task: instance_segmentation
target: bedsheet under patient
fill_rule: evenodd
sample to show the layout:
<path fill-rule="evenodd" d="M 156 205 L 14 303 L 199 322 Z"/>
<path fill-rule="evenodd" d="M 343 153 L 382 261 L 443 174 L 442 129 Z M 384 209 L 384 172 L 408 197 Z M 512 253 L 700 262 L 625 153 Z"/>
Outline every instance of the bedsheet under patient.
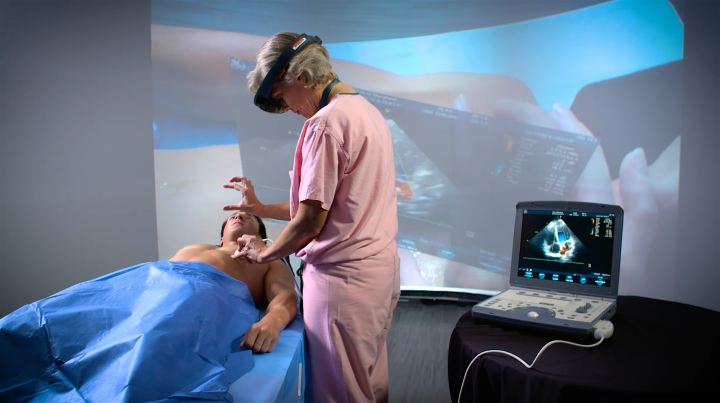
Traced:
<path fill-rule="evenodd" d="M 160 261 L 136 265 L 72 287 L 19 309 L 0 320 L 0 349 L 3 361 L 0 367 L 0 401 L 134 402 L 141 401 L 233 401 L 228 392 L 229 385 L 253 368 L 252 350 L 240 351 L 239 344 L 242 336 L 258 318 L 258 311 L 245 284 L 205 263 Z"/>

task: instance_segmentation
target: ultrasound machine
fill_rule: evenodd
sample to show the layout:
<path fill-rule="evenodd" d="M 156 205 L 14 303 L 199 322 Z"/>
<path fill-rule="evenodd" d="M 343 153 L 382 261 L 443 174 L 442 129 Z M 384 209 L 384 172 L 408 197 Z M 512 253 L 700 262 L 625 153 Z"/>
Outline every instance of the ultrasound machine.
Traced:
<path fill-rule="evenodd" d="M 472 307 L 472 315 L 489 321 L 581 336 L 592 334 L 600 321 L 608 320 L 615 314 L 617 297 L 622 237 L 623 211 L 619 206 L 588 203 L 552 201 L 548 202 L 522 202 L 517 204 L 509 289 Z"/>

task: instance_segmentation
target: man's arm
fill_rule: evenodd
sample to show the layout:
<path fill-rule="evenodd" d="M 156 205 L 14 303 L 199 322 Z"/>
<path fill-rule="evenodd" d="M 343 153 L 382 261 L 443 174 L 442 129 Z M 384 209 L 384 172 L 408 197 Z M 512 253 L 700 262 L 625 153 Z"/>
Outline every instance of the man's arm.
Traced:
<path fill-rule="evenodd" d="M 279 338 L 279 333 L 297 315 L 297 295 L 295 291 L 295 280 L 289 268 L 280 259 L 270 263 L 270 267 L 265 275 L 264 284 L 266 298 L 269 303 L 264 318 L 252 325 L 241 340 L 241 346 L 251 348 L 255 352 L 263 353 L 272 351 Z"/>

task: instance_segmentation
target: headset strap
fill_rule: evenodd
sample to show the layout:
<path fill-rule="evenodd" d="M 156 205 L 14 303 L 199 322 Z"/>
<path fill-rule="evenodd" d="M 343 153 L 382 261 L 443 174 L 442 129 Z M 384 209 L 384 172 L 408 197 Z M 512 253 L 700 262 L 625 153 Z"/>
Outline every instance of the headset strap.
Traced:
<path fill-rule="evenodd" d="M 322 40 L 318 37 L 314 36 L 309 36 L 303 33 L 287 46 L 275 62 L 264 78 L 259 88 L 255 94 L 264 98 L 268 98 L 271 90 L 276 80 L 280 78 L 284 74 L 286 69 L 289 65 L 290 60 L 306 46 L 312 43 L 322 44 Z"/>
<path fill-rule="evenodd" d="M 323 108 L 323 107 L 327 105 L 327 99 L 331 90 L 340 80 L 336 77 L 335 79 L 328 84 L 324 90 L 318 107 L 318 110 Z"/>

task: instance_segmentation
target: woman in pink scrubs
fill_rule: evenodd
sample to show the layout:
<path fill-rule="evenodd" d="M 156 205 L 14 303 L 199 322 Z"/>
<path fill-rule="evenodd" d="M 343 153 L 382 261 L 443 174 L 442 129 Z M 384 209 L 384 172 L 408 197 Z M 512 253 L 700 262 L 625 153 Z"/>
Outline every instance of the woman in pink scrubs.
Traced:
<path fill-rule="evenodd" d="M 382 402 L 388 400 L 388 382 L 386 337 L 399 295 L 399 261 L 395 239 L 398 225 L 392 138 L 382 113 L 348 85 L 339 81 L 329 62 L 329 55 L 319 38 L 285 32 L 273 36 L 264 44 L 257 57 L 256 69 L 248 74 L 248 90 L 255 95 L 255 104 L 265 111 L 279 113 L 291 111 L 307 118 L 295 151 L 289 202 L 265 205 L 256 198 L 250 179 L 235 176 L 223 187 L 237 189 L 242 195 L 238 205 L 225 206 L 225 210 L 241 210 L 261 217 L 290 221 L 271 246 L 266 246 L 257 236 L 244 236 L 238 240 L 240 248 L 233 256 L 261 263 L 275 260 L 294 253 L 306 262 L 303 277 L 304 316 L 309 352 L 309 366 L 312 395 L 307 398 L 313 402 Z"/>

